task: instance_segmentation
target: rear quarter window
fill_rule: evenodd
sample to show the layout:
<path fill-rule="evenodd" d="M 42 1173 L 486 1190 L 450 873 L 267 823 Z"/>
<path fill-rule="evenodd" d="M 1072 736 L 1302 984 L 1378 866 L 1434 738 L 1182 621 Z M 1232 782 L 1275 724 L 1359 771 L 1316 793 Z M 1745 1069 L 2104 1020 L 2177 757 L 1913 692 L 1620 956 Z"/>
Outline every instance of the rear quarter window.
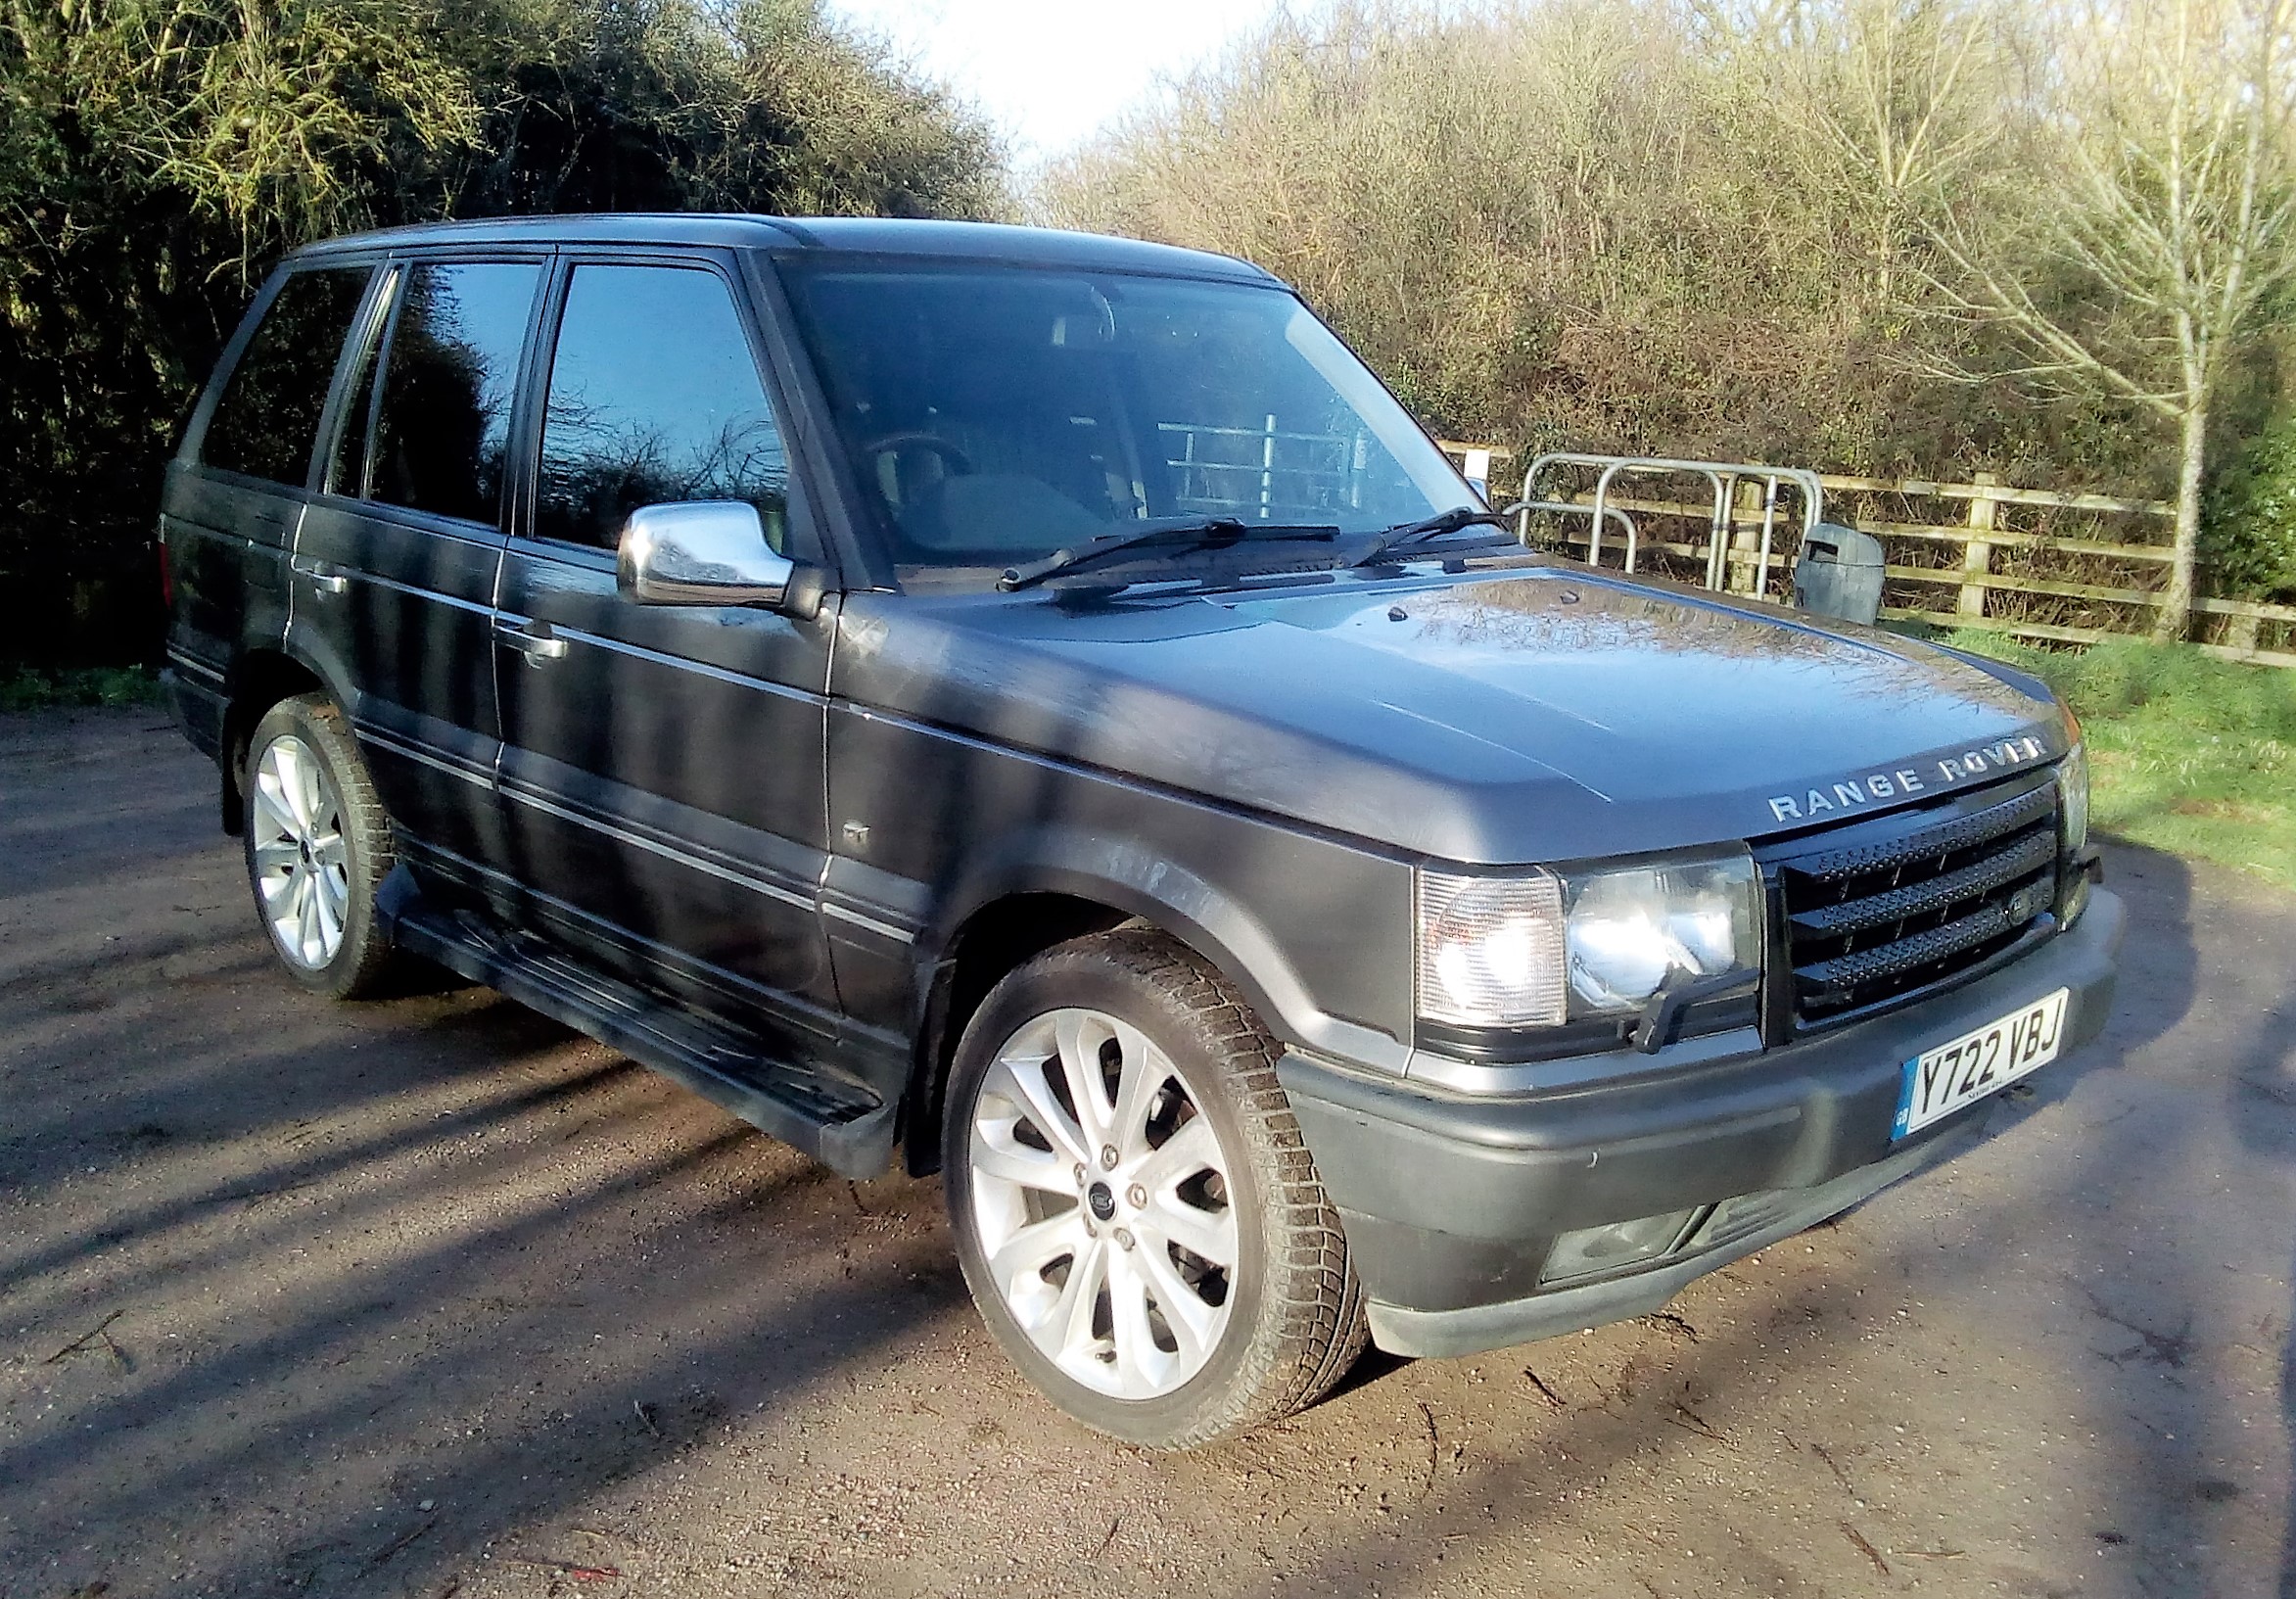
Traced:
<path fill-rule="evenodd" d="M 208 466 L 299 487 L 305 482 L 338 356 L 371 275 L 371 266 L 300 270 L 285 281 L 227 379 L 202 442 L 200 458 Z"/>

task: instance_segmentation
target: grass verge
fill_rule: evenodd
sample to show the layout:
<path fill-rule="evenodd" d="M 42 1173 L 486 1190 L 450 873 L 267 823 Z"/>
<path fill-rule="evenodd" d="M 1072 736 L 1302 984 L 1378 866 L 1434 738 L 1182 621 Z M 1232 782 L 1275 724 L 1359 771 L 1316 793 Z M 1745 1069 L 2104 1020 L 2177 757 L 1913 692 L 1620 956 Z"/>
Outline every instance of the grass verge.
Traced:
<path fill-rule="evenodd" d="M 2093 769 L 2092 825 L 2136 843 L 2238 868 L 2296 890 L 2296 672 L 2219 661 L 2185 645 L 2160 645 L 2133 638 L 2105 640 L 2079 652 L 2054 652 L 2024 646 L 1995 635 L 1968 631 L 1949 635 L 1947 644 L 2013 664 L 2045 680 L 2070 703 L 2084 724 Z"/>
<path fill-rule="evenodd" d="M 0 711 L 21 711 L 67 707 L 157 705 L 163 703 L 163 691 L 156 674 L 144 667 L 117 667 L 56 669 L 0 666 Z"/>

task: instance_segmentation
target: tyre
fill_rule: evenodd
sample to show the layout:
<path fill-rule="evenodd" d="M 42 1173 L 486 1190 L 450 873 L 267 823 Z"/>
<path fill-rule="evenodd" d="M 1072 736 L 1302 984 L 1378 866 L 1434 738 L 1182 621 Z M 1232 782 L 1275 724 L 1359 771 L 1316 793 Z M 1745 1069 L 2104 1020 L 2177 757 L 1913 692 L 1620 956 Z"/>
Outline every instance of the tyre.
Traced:
<path fill-rule="evenodd" d="M 1124 928 L 1059 946 L 1012 971 L 990 993 L 966 1028 L 954 1062 L 943 1131 L 945 1186 L 962 1269 L 989 1329 L 1025 1373 L 1059 1406 L 1095 1429 L 1150 1448 L 1183 1449 L 1284 1417 L 1323 1396 L 1350 1368 L 1367 1341 L 1362 1292 L 1349 1264 L 1346 1242 L 1273 1069 L 1279 1048 L 1219 972 L 1182 946 L 1152 930 Z"/>
<path fill-rule="evenodd" d="M 285 968 L 305 988 L 339 999 L 364 998 L 382 990 L 394 962 L 392 946 L 376 916 L 375 893 L 395 863 L 388 820 L 339 709 L 318 693 L 285 699 L 265 714 L 251 736 L 242 783 L 245 854 L 258 913 Z"/>

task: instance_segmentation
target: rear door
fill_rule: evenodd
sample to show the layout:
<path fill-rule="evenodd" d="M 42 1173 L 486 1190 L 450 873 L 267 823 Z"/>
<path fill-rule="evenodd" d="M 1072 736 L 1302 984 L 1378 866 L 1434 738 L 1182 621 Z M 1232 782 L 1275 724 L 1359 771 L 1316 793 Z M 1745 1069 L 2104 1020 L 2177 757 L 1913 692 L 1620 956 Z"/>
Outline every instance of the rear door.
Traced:
<path fill-rule="evenodd" d="M 815 898 L 826 856 L 823 750 L 830 608 L 810 622 L 744 606 L 636 606 L 617 591 L 616 551 L 622 522 L 641 504 L 740 498 L 758 506 L 769 543 L 800 559 L 820 559 L 788 464 L 745 294 L 728 257 L 699 253 L 574 255 L 560 265 L 538 385 L 533 501 L 506 552 L 495 630 L 503 738 L 500 784 L 517 877 L 534 891 L 529 917 L 614 965 L 704 1001 L 730 1002 L 745 1017 L 788 1019 L 818 1043 L 834 1033 L 833 990 Z"/>
<path fill-rule="evenodd" d="M 548 266 L 548 255 L 393 259 L 371 299 L 330 432 L 332 444 L 295 550 L 296 637 L 351 693 L 346 707 L 384 801 L 420 864 L 480 882 L 504 860 L 504 843 L 492 785 L 500 743 L 492 673 L 492 605 L 504 541 L 502 527 L 521 366 Z"/>
<path fill-rule="evenodd" d="M 172 666 L 205 693 L 202 702 L 218 707 L 234 658 L 243 646 L 276 643 L 288 628 L 288 558 L 308 493 L 314 446 L 342 353 L 374 272 L 371 264 L 300 268 L 284 274 L 259 303 L 246 334 L 226 353 L 227 371 L 219 391 L 190 430 L 194 447 L 170 469 L 160 529 L 180 599 L 171 614 L 167 648 Z"/>

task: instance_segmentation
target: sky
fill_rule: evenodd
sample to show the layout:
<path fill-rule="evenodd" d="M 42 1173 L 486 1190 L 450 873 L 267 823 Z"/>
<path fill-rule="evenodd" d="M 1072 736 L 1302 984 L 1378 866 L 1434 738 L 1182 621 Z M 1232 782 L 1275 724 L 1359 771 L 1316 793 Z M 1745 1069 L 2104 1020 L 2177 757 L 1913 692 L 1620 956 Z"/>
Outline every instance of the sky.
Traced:
<path fill-rule="evenodd" d="M 832 9 L 890 41 L 901 55 L 979 107 L 1007 137 L 1017 166 L 1025 170 L 1069 151 L 1155 90 L 1159 76 L 1176 76 L 1217 56 L 1223 47 L 1272 14 L 1280 0 L 831 0 Z"/>

